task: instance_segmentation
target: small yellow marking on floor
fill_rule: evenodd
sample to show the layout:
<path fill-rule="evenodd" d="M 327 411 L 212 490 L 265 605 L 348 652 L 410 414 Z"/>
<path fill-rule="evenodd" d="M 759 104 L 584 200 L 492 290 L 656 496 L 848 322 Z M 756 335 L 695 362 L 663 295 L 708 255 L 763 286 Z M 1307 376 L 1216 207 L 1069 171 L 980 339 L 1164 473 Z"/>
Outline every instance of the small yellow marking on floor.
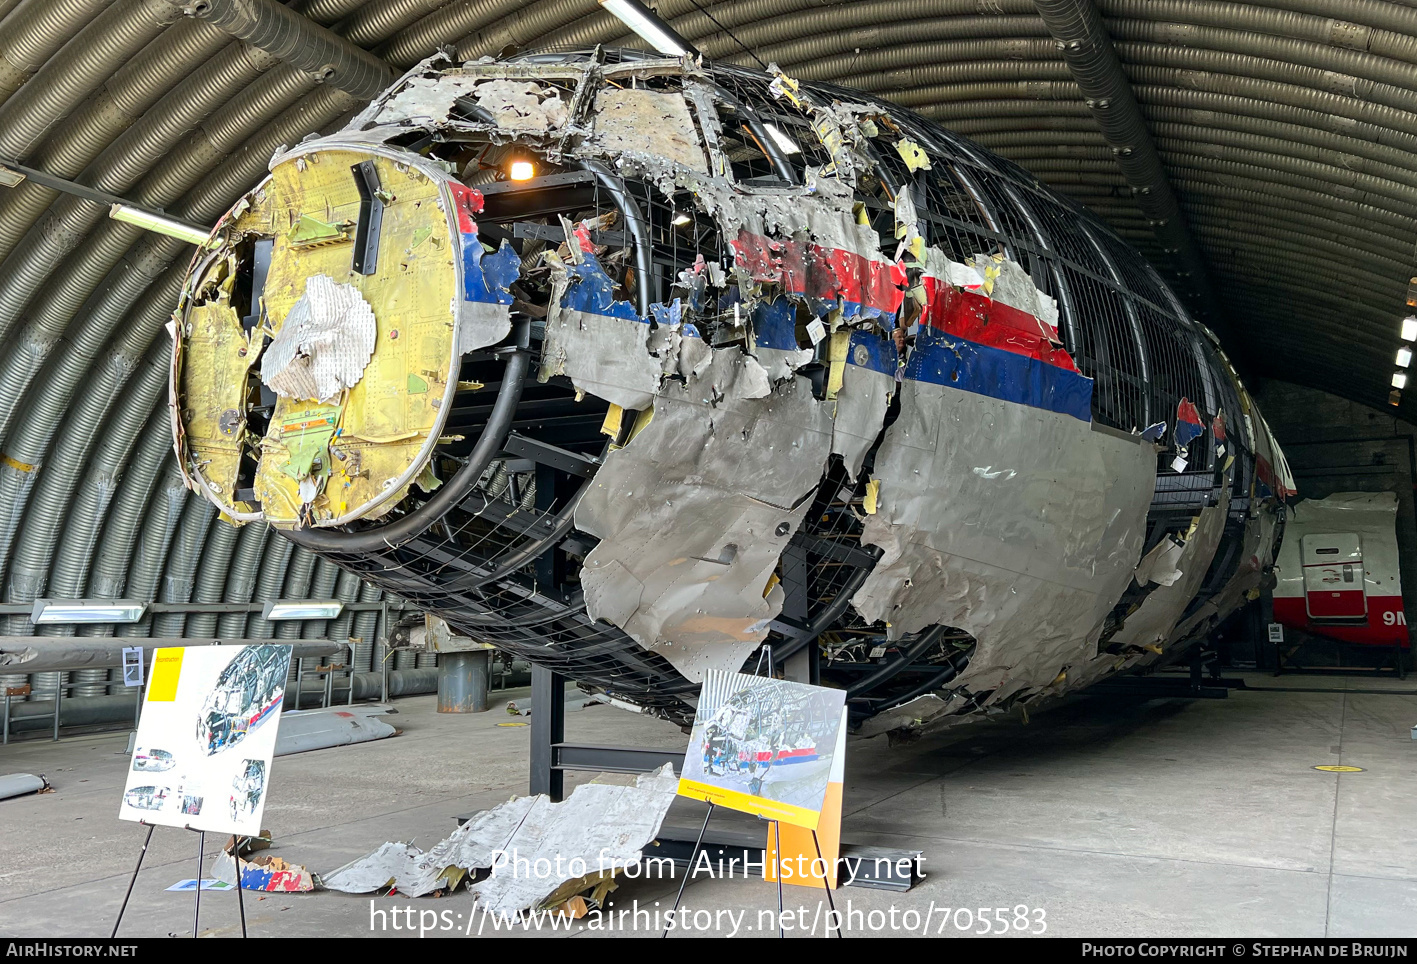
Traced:
<path fill-rule="evenodd" d="M 1344 765 L 1317 765 L 1312 768 L 1314 769 L 1327 772 L 1345 773 L 1364 772 L 1364 768 Z"/>

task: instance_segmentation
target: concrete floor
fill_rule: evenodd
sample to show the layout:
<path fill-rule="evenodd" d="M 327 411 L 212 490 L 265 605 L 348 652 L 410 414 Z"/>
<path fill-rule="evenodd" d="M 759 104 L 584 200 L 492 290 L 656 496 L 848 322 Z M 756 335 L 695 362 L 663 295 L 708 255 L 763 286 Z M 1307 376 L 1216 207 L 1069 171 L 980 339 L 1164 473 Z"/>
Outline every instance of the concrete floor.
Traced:
<path fill-rule="evenodd" d="M 1053 936 L 1417 937 L 1417 741 L 1417 681 L 1250 676 L 1255 690 L 1234 692 L 1228 700 L 1140 702 L 1092 696 L 1035 716 L 974 725 L 895 749 L 878 740 L 849 745 L 844 837 L 853 842 L 924 851 L 927 879 L 908 894 L 846 888 L 836 898 L 860 914 L 849 922 L 852 937 L 891 931 L 890 922 L 949 936 L 968 929 L 978 908 L 1008 908 L 1004 919 L 1035 932 L 1040 914 Z M 325 873 L 391 839 L 430 846 L 453 829 L 453 815 L 486 808 L 524 790 L 529 731 L 499 711 L 468 718 L 438 716 L 431 696 L 397 701 L 399 738 L 277 759 L 265 818 L 281 857 Z M 0 772 L 44 772 L 56 792 L 0 802 L 0 935 L 34 937 L 108 935 L 145 831 L 115 818 L 126 769 L 126 732 L 28 740 L 0 749 Z M 405 916 L 373 913 L 413 907 L 411 923 L 477 930 L 469 895 L 414 900 L 324 893 L 247 897 L 251 932 L 265 936 L 340 936 L 373 934 L 408 937 Z M 124 920 L 124 935 L 191 934 L 193 896 L 163 890 L 198 871 L 193 834 L 159 828 Z M 677 728 L 598 705 L 567 716 L 569 740 L 682 747 Z M 684 900 L 690 910 L 745 912 L 738 933 L 764 929 L 777 895 L 771 883 L 742 879 L 693 881 Z M 669 905 L 676 884 L 669 881 L 633 881 L 613 894 L 612 911 Z M 215 936 L 239 934 L 233 893 L 203 896 L 202 933 Z M 788 887 L 786 905 L 812 924 L 820 902 L 817 891 Z M 694 802 L 678 801 L 668 823 L 695 828 L 704 813 Z M 721 913 L 697 915 L 710 933 L 731 934 L 732 919 Z M 1335 762 L 1366 768 L 1342 776 L 1311 768 Z M 571 935 L 600 934 L 578 923 Z M 207 868 L 220 841 L 209 838 Z M 642 920 L 637 936 L 657 936 Z"/>

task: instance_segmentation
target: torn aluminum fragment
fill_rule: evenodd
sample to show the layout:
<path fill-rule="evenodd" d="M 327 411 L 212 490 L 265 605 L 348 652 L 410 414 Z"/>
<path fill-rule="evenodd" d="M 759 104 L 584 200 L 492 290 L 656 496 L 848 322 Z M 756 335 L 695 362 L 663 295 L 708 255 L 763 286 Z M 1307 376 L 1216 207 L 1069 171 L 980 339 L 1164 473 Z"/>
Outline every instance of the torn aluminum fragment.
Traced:
<path fill-rule="evenodd" d="M 1138 562 L 1134 575 L 1138 586 L 1145 586 L 1148 582 L 1163 586 L 1173 585 L 1183 574 L 1180 564 L 1185 548 L 1184 544 L 1168 534 Z"/>
<path fill-rule="evenodd" d="M 994 700 L 1020 688 L 1049 685 L 1066 666 L 1092 658 L 1105 617 L 1125 589 L 1139 557 L 1154 480 L 1154 454 L 1149 446 L 1092 428 L 1072 415 L 992 397 L 967 379 L 941 384 L 919 377 L 927 373 L 917 347 L 903 388 L 900 417 L 887 431 L 873 470 L 880 484 L 878 513 L 868 517 L 862 543 L 882 547 L 883 557 L 852 600 L 863 619 L 887 621 L 893 639 L 939 623 L 965 630 L 979 643 L 967 669 L 952 685 L 995 692 Z M 1013 470 L 990 478 L 972 471 L 980 464 Z"/>
<path fill-rule="evenodd" d="M 593 254 L 583 251 L 580 262 L 567 266 L 553 265 L 553 270 L 560 270 L 547 318 L 539 379 L 542 383 L 559 374 L 569 377 L 575 387 L 629 410 L 648 409 L 658 389 L 663 371 L 662 363 L 647 350 L 651 332 L 648 321 L 640 317 L 628 302 L 614 299 L 614 284 Z"/>
<path fill-rule="evenodd" d="M 922 729 L 951 712 L 950 701 L 932 693 L 923 695 L 898 706 L 887 709 L 863 721 L 854 735 L 862 737 L 870 737 L 896 731 Z"/>
<path fill-rule="evenodd" d="M 618 625 L 644 646 L 666 657 L 684 677 L 699 683 L 708 669 L 736 670 L 767 633 L 767 623 L 781 611 L 782 590 L 768 587 L 781 553 L 797 529 L 821 477 L 832 441 L 828 410 L 812 396 L 809 382 L 799 375 L 760 396 L 767 373 L 737 347 L 713 350 L 709 366 L 682 384 L 670 383 L 655 401 L 652 420 L 623 448 L 609 454 L 576 511 L 576 526 L 602 540 L 587 556 L 581 577 L 589 615 Z"/>
<path fill-rule="evenodd" d="M 516 798 L 477 815 L 426 853 L 407 843 L 388 843 L 322 878 L 325 888 L 346 893 L 366 893 L 393 887 L 406 896 L 415 897 L 454 887 L 476 870 L 492 870 L 491 875 L 469 887 L 488 910 L 512 914 L 541 907 L 567 887 L 573 895 L 601 878 L 640 863 L 642 850 L 654 840 L 677 792 L 678 781 L 668 763 L 655 772 L 638 776 L 632 786 L 598 782 L 578 786 L 564 802 L 554 803 L 545 795 Z M 584 866 L 581 877 L 570 871 Z"/>
<path fill-rule="evenodd" d="M 748 310 L 753 329 L 755 350 L 754 354 L 767 373 L 768 378 L 774 382 L 789 378 L 797 369 L 813 360 L 813 350 L 799 348 L 796 332 L 796 304 L 785 297 L 761 299 Z"/>
<path fill-rule="evenodd" d="M 480 81 L 472 87 L 471 95 L 478 107 L 493 119 L 498 126 L 504 129 L 520 131 L 549 132 L 564 127 L 569 117 L 569 105 L 561 91 L 554 87 L 531 81 L 497 79 Z"/>
<path fill-rule="evenodd" d="M 498 851 L 506 851 L 531 809 L 543 796 L 527 796 L 516 798 L 478 814 L 426 852 L 405 843 L 385 843 L 372 853 L 340 868 L 322 879 L 327 889 L 348 893 L 362 893 L 394 887 L 402 895 L 416 897 L 456 886 L 462 875 L 475 870 L 491 868 Z"/>
<path fill-rule="evenodd" d="M 870 331 L 856 329 L 833 334 L 833 354 L 828 396 L 835 396 L 832 453 L 841 455 L 851 480 L 859 476 L 865 456 L 877 440 L 892 396 L 897 389 L 896 374 L 899 356 L 892 339 Z M 838 361 L 834 354 L 839 343 L 844 357 Z M 835 385 L 839 364 L 840 386 Z"/>
<path fill-rule="evenodd" d="M 1136 611 L 1128 615 L 1122 626 L 1110 639 L 1109 643 L 1137 647 L 1164 647 L 1171 642 L 1174 629 L 1201 586 L 1224 532 L 1229 503 L 1229 489 L 1227 485 L 1219 504 L 1202 509 L 1186 538 L 1175 565 L 1180 571 L 1177 578 L 1168 583 L 1164 583 L 1148 594 Z"/>
<path fill-rule="evenodd" d="M 702 173 L 708 174 L 708 164 L 697 134 L 694 118 L 682 93 L 671 91 L 656 91 L 639 88 L 606 87 L 599 91 L 596 101 L 592 146 L 608 153 L 643 152 Z"/>
<path fill-rule="evenodd" d="M 464 354 L 498 343 L 511 331 L 511 306 L 514 300 L 510 288 L 520 275 L 522 267 L 521 258 L 504 238 L 495 251 L 487 252 L 478 234 L 474 216 L 482 211 L 484 202 L 482 193 L 450 180 L 448 184 L 457 227 L 462 266 L 461 303 L 458 310 L 458 353 Z"/>

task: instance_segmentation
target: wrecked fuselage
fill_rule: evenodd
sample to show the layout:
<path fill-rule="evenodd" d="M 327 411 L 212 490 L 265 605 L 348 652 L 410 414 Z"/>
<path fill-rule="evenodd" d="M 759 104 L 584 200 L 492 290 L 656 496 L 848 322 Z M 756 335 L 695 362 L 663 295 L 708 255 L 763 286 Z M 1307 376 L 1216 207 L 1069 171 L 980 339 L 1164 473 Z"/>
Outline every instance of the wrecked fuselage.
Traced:
<path fill-rule="evenodd" d="M 811 656 L 868 731 L 911 727 L 1055 695 L 1111 673 L 1171 657 L 1255 588 L 1272 563 L 1276 508 L 1292 488 L 1281 454 L 1210 334 L 1190 319 L 1154 271 L 1101 223 L 1010 165 L 920 118 L 853 92 L 799 85 L 789 77 L 611 53 L 418 66 L 341 131 L 276 155 L 270 177 L 233 208 L 194 267 L 176 319 L 173 394 L 178 453 L 189 483 L 237 523 L 264 518 L 296 541 L 435 613 L 466 633 L 670 718 L 685 719 L 708 669 L 737 670 L 766 643 L 777 665 Z"/>

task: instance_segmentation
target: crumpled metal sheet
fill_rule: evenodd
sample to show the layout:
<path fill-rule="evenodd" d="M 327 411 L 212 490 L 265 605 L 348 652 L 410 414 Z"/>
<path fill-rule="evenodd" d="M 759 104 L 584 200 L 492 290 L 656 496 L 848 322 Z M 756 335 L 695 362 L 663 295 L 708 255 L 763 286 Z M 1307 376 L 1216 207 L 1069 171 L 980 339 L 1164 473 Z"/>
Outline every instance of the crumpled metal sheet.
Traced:
<path fill-rule="evenodd" d="M 406 78 L 402 89 L 379 108 L 375 120 L 380 124 L 390 124 L 405 120 L 414 120 L 437 123 L 446 120 L 454 108 L 454 102 L 460 97 L 471 93 L 481 78 L 452 72 L 446 72 L 433 77 L 414 76 Z"/>
<path fill-rule="evenodd" d="M 492 80 L 482 82 L 475 87 L 473 94 L 479 106 L 491 113 L 499 127 L 517 130 L 550 131 L 563 127 L 569 118 L 569 105 L 558 89 L 532 81 Z"/>
<path fill-rule="evenodd" d="M 1250 592 L 1259 588 L 1267 569 L 1273 563 L 1274 533 L 1277 522 L 1277 508 L 1268 504 L 1258 508 L 1246 523 L 1243 538 L 1241 560 L 1233 576 L 1218 593 L 1176 624 L 1170 638 L 1172 644 L 1203 631 L 1206 620 L 1222 619 L 1243 604 Z"/>
<path fill-rule="evenodd" d="M 491 868 L 497 849 L 506 850 L 531 809 L 539 801 L 550 801 L 544 796 L 517 797 L 477 815 L 425 853 L 411 844 L 390 842 L 382 845 L 372 853 L 340 868 L 322 879 L 326 889 L 349 893 L 364 893 L 394 887 L 401 894 L 412 897 L 422 896 L 452 885 L 446 879 L 448 868 L 470 870 Z"/>
<path fill-rule="evenodd" d="M 589 615 L 617 624 L 644 646 L 666 657 L 685 678 L 699 682 L 708 669 L 736 669 L 767 633 L 767 622 L 781 611 L 782 591 L 767 588 L 781 553 L 802 520 L 831 450 L 832 427 L 828 408 L 813 398 L 808 380 L 798 375 L 755 398 L 767 385 L 763 367 L 737 347 L 712 350 L 709 364 L 683 384 L 669 383 L 655 401 L 652 420 L 622 449 L 609 453 L 575 512 L 576 527 L 602 540 L 587 556 L 581 577 Z"/>
<path fill-rule="evenodd" d="M 577 879 L 568 871 L 579 856 L 589 871 L 587 885 L 621 868 L 639 864 L 643 849 L 657 837 L 662 822 L 677 795 L 678 779 L 669 763 L 654 772 L 639 776 L 633 786 L 593 783 L 578 787 L 559 805 L 540 795 L 506 849 L 536 866 L 537 860 L 556 866 L 559 858 L 567 871 L 547 878 L 501 871 L 471 886 L 481 905 L 497 913 L 508 913 L 545 906 L 552 895 L 564 891 L 568 883 Z"/>
<path fill-rule="evenodd" d="M 1152 591 L 1112 637 L 1110 643 L 1139 647 L 1164 647 L 1173 640 L 1173 630 L 1201 586 L 1223 535 L 1229 504 L 1229 486 L 1219 504 L 1202 509 L 1186 539 L 1176 566 L 1180 571 L 1179 578 Z"/>
<path fill-rule="evenodd" d="M 411 898 L 454 887 L 469 872 L 494 868 L 500 853 L 549 868 L 547 876 L 513 872 L 512 866 L 500 866 L 492 875 L 470 886 L 480 904 L 497 913 L 513 913 L 541 906 L 546 899 L 577 879 L 568 872 L 577 858 L 584 863 L 592 884 L 602 871 L 611 872 L 639 863 L 642 849 L 654 840 L 677 793 L 678 780 L 668 763 L 655 772 L 639 776 L 631 786 L 595 782 L 577 787 L 565 801 L 553 804 L 546 795 L 516 798 L 477 815 L 426 853 L 407 843 L 388 843 L 322 878 L 325 888 L 348 893 L 366 893 L 392 887 Z"/>
<path fill-rule="evenodd" d="M 591 144 L 600 150 L 613 153 L 632 151 L 649 153 L 702 173 L 708 173 L 707 159 L 696 132 L 697 126 L 683 94 L 675 91 L 658 91 L 641 88 L 604 87 L 598 92 L 594 117 L 594 133 Z"/>
<path fill-rule="evenodd" d="M 415 76 L 407 78 L 403 89 L 379 107 L 376 123 L 390 124 L 407 119 L 442 122 L 455 112 L 463 121 L 476 120 L 455 110 L 455 102 L 461 97 L 468 97 L 489 114 L 500 128 L 529 132 L 546 132 L 564 127 L 569 117 L 569 105 L 557 88 L 531 80 L 487 79 L 479 75 L 446 72 L 432 78 Z"/>
<path fill-rule="evenodd" d="M 857 330 L 846 333 L 841 387 L 836 391 L 832 452 L 841 455 L 852 480 L 859 476 L 865 456 L 878 438 L 891 398 L 898 386 L 895 377 L 898 355 L 894 345 L 889 339 L 868 331 Z"/>
<path fill-rule="evenodd" d="M 1063 415 L 925 382 L 906 381 L 898 420 L 888 429 L 873 471 L 880 483 L 878 512 L 867 520 L 862 542 L 883 548 L 883 558 L 852 600 L 863 619 L 888 621 L 893 639 L 938 623 L 964 629 L 979 642 L 968 668 L 952 685 L 976 691 L 993 690 L 992 702 L 1022 688 L 1048 686 L 1067 667 L 1091 659 L 1105 616 L 1125 589 L 1140 555 L 1154 480 L 1154 449 Z"/>
<path fill-rule="evenodd" d="M 614 284 L 594 256 L 585 252 L 578 264 L 552 267 L 560 272 L 547 316 L 539 379 L 543 382 L 556 375 L 568 376 L 575 387 L 633 412 L 650 407 L 664 373 L 662 361 L 650 353 L 651 327 L 628 302 L 613 299 Z"/>
<path fill-rule="evenodd" d="M 855 734 L 863 738 L 875 736 L 894 731 L 923 729 L 952 712 L 951 701 L 930 692 L 900 705 L 887 709 L 863 721 Z"/>
<path fill-rule="evenodd" d="M 797 369 L 810 362 L 814 356 L 813 350 L 799 347 L 796 334 L 796 305 L 785 298 L 759 300 L 748 313 L 753 327 L 754 345 L 753 353 L 765 370 L 769 379 L 774 382 L 789 378 Z"/>
<path fill-rule="evenodd" d="M 1173 585 L 1183 574 L 1180 565 L 1185 548 L 1184 544 L 1167 534 L 1153 549 L 1146 553 L 1136 567 L 1134 578 L 1139 586 L 1144 586 L 1149 582 L 1164 586 Z"/>
<path fill-rule="evenodd" d="M 373 353 L 377 334 L 377 324 L 371 307 L 353 285 L 336 283 L 329 275 L 315 274 L 307 278 L 304 293 L 291 308 L 275 337 L 267 347 L 262 360 L 261 376 L 264 383 L 278 395 L 292 399 L 330 402 L 360 381 Z"/>

